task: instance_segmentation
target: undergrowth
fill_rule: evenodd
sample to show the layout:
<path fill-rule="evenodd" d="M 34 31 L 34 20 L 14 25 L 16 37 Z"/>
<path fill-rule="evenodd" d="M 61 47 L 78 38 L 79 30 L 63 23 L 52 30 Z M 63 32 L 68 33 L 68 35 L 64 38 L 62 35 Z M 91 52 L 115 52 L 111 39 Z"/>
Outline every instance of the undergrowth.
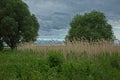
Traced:
<path fill-rule="evenodd" d="M 86 52 L 85 51 L 77 55 L 76 53 L 72 52 L 66 53 L 66 57 L 62 52 L 58 51 L 47 51 L 46 53 L 42 52 L 39 51 L 39 52 L 31 50 L 23 50 L 25 51 L 19 50 L 15 50 L 13 51 L 9 50 L 5 50 L 0 52 L 0 80 L 120 80 L 120 54 L 112 52 L 114 53 L 101 52 L 97 54 L 90 54 Z"/>

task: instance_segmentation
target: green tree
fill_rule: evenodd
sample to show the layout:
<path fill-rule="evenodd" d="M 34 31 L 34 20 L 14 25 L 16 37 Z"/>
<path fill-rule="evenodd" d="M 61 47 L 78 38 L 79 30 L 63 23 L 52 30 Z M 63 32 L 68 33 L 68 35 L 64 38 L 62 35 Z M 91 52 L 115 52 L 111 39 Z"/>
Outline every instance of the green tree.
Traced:
<path fill-rule="evenodd" d="M 66 40 L 72 41 L 75 40 L 82 40 L 80 39 L 85 40 L 83 39 L 90 41 L 96 41 L 102 39 L 106 40 L 110 40 L 114 38 L 113 37 L 112 27 L 109 23 L 108 25 L 105 15 L 102 13 L 97 11 L 93 11 L 89 13 L 85 13 L 84 15 L 77 14 L 72 20 L 70 24 L 70 29 L 68 35 L 66 36 Z"/>
<path fill-rule="evenodd" d="M 16 45 L 19 43 L 25 42 L 34 41 L 35 41 L 38 34 L 39 26 L 39 24 L 36 17 L 34 16 L 36 15 L 31 14 L 29 10 L 27 5 L 21 0 L 0 0 L 0 35 L 1 43 L 4 42 L 5 42 L 9 45 L 7 46 L 10 46 L 12 50 L 13 49 L 18 46 Z"/>

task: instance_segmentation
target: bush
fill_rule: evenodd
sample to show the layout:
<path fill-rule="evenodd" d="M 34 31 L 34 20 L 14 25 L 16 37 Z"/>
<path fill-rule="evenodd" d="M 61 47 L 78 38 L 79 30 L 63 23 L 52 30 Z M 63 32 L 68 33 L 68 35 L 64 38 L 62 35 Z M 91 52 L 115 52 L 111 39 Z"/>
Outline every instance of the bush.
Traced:
<path fill-rule="evenodd" d="M 118 53 L 113 53 L 111 59 L 110 57 L 111 62 L 110 63 L 113 69 L 114 68 L 118 70 L 120 70 L 120 59 Z"/>
<path fill-rule="evenodd" d="M 55 67 L 57 67 L 58 71 L 61 71 L 61 67 L 63 63 L 63 59 L 64 59 L 60 52 L 54 51 L 49 51 L 48 53 L 48 57 L 47 60 L 48 58 L 48 63 L 50 67 L 50 68 Z"/>

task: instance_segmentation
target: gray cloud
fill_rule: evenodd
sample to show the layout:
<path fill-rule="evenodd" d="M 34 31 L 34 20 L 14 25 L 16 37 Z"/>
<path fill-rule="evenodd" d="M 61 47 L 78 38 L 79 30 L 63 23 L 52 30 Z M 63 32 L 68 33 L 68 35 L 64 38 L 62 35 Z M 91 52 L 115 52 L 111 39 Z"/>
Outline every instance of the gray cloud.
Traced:
<path fill-rule="evenodd" d="M 36 15 L 39 21 L 41 26 L 39 34 L 42 36 L 57 35 L 63 35 L 67 34 L 68 28 L 69 28 L 69 24 L 71 20 L 74 16 L 75 14 L 80 13 L 82 14 L 86 12 L 90 12 L 92 10 L 96 10 L 104 12 L 107 17 L 108 21 L 114 26 L 112 27 L 120 27 L 118 24 L 120 23 L 120 9 L 119 11 L 120 4 L 120 0 L 22 0 L 25 1 L 27 3 L 30 9 L 30 11 Z"/>

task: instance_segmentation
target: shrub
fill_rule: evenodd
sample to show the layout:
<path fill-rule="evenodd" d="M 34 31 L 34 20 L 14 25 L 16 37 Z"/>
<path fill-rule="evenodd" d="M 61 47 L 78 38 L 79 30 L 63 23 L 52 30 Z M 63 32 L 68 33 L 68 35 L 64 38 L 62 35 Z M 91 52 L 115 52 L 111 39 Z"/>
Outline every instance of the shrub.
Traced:
<path fill-rule="evenodd" d="M 63 63 L 64 58 L 63 57 L 60 52 L 54 51 L 49 51 L 48 54 L 48 59 L 47 57 L 48 61 L 48 65 L 49 63 L 50 68 L 57 67 L 58 71 L 61 71 L 61 67 Z"/>
<path fill-rule="evenodd" d="M 118 70 L 120 70 L 120 61 L 119 54 L 117 53 L 113 53 L 110 59 L 112 61 L 110 63 L 112 67 Z"/>

